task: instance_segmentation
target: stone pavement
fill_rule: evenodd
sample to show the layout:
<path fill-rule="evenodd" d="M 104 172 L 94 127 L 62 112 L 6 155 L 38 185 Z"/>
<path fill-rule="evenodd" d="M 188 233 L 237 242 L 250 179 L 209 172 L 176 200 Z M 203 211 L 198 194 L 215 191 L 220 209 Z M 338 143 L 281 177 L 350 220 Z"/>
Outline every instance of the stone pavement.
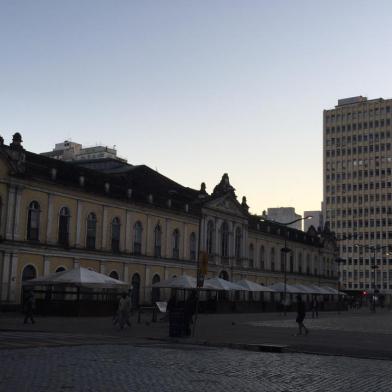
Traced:
<path fill-rule="evenodd" d="M 385 361 L 299 354 L 286 354 L 256 353 L 244 351 L 190 346 L 184 345 L 173 347 L 166 344 L 151 344 L 116 345 L 0 350 L 0 392 L 37 392 L 91 391 L 98 392 L 116 391 L 161 392 L 202 392 L 206 391 L 229 392 L 265 391 L 270 392 L 388 392 L 392 390 L 391 362 Z"/>
<path fill-rule="evenodd" d="M 319 319 L 306 319 L 305 323 L 310 329 L 310 336 L 296 337 L 292 335 L 296 332 L 295 314 L 290 313 L 286 316 L 276 313 L 242 314 L 202 314 L 198 319 L 195 337 L 174 340 L 183 343 L 192 343 L 212 346 L 227 347 L 237 344 L 243 347 L 248 346 L 253 349 L 259 345 L 267 344 L 288 346 L 287 351 L 296 352 L 351 356 L 365 358 L 392 359 L 392 312 L 385 311 L 374 314 L 365 309 L 358 312 L 343 312 L 339 315 L 335 312 L 321 313 Z M 119 331 L 113 326 L 110 318 L 79 318 L 39 317 L 34 325 L 22 323 L 22 315 L 2 313 L 0 317 L 0 348 L 11 348 L 53 346 L 63 346 L 87 344 L 131 344 L 149 341 L 174 341 L 168 338 L 168 322 L 151 323 L 150 315 L 144 315 L 141 325 L 136 322 L 136 315 L 132 320 L 132 328 Z"/>

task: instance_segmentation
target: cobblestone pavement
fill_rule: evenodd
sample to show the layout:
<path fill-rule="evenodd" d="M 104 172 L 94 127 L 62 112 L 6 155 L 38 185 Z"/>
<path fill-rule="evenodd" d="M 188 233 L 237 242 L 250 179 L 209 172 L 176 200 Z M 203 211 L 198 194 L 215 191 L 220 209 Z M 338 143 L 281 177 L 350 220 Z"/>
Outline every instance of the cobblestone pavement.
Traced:
<path fill-rule="evenodd" d="M 0 373 L 0 391 L 36 392 L 77 391 L 147 391 L 151 392 L 180 391 L 211 391 L 218 392 L 241 391 L 294 392 L 298 391 L 311 392 L 323 391 L 356 392 L 390 392 L 392 388 L 391 362 L 384 361 L 298 354 L 253 353 L 244 351 L 186 346 L 175 347 L 161 343 L 160 345 L 114 345 L 23 349 L 17 350 L 0 350 L 0 361 L 2 369 Z"/>

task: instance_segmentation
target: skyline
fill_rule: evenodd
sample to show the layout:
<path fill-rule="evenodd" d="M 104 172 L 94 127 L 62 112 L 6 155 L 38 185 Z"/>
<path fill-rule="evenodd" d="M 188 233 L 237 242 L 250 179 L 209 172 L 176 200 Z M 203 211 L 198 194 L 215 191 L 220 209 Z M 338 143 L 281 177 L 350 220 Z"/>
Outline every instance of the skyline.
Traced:
<path fill-rule="evenodd" d="M 126 157 L 131 164 L 145 164 L 183 185 L 198 189 L 205 181 L 209 194 L 226 171 L 239 199 L 245 194 L 252 213 L 259 213 L 272 207 L 294 207 L 301 215 L 304 210 L 319 210 L 322 199 L 322 111 L 335 106 L 340 98 L 363 95 L 369 98 L 390 97 L 390 72 L 391 56 L 381 37 L 391 36 L 392 28 L 388 20 L 392 7 L 387 1 L 372 3 L 348 1 L 343 3 L 334 0 L 322 5 L 303 0 L 294 5 L 284 0 L 274 3 L 249 1 L 239 5 L 232 1 L 217 1 L 212 4 L 173 2 L 139 3 L 118 2 L 113 7 L 102 1 L 71 2 L 66 4 L 38 1 L 0 4 L 0 43 L 4 57 L 0 65 L 0 133 L 8 145 L 15 130 L 22 134 L 25 148 L 37 153 L 52 150 L 55 144 L 68 139 L 86 145 L 116 145 L 120 156 Z"/>

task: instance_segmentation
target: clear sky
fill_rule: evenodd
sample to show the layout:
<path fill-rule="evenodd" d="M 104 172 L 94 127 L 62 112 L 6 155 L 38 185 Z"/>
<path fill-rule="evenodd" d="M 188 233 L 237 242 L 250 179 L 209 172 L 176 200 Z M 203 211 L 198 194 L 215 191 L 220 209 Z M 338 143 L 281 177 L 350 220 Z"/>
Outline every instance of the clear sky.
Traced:
<path fill-rule="evenodd" d="M 68 139 L 88 145 L 103 144 L 117 147 L 119 154 L 133 164 L 146 164 L 186 186 L 198 188 L 203 180 L 210 192 L 226 171 L 239 197 L 246 195 L 252 211 L 260 213 L 269 207 L 292 206 L 298 211 L 319 209 L 322 196 L 322 110 L 333 107 L 339 98 L 362 95 L 372 98 L 391 98 L 392 52 L 392 1 L 316 1 L 184 0 L 180 1 L 60 0 L 35 1 L 0 0 L 0 132 L 8 144 L 14 131 L 22 132 L 25 148 L 35 152 L 50 151 L 56 143 Z"/>

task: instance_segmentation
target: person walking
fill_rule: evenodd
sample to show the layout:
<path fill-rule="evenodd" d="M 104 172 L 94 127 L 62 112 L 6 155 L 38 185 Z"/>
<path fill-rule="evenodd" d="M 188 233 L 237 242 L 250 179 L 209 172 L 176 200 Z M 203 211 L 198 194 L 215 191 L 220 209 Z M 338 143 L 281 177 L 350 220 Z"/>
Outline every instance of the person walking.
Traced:
<path fill-rule="evenodd" d="M 33 315 L 35 303 L 34 293 L 33 290 L 30 290 L 27 295 L 26 298 L 24 306 L 25 316 L 24 320 L 24 324 L 27 324 L 29 319 L 30 319 L 33 325 L 35 322 Z"/>
<path fill-rule="evenodd" d="M 296 300 L 297 298 L 297 314 L 296 321 L 298 325 L 298 332 L 299 333 L 294 336 L 302 335 L 302 330 L 303 328 L 306 336 L 309 332 L 308 328 L 305 327 L 304 322 L 303 324 L 306 314 L 305 304 L 302 300 L 301 296 L 297 294 Z"/>
<path fill-rule="evenodd" d="M 186 337 L 191 335 L 191 324 L 193 324 L 193 315 L 195 314 L 197 301 L 197 291 L 193 290 L 190 294 L 185 303 L 184 312 L 185 333 Z"/>
<path fill-rule="evenodd" d="M 130 307 L 131 307 L 130 303 L 130 299 L 127 293 L 123 293 L 120 298 L 119 303 L 117 314 L 117 321 L 121 330 L 123 329 L 125 324 L 127 324 L 131 328 L 131 324 L 129 320 L 130 314 Z"/>

